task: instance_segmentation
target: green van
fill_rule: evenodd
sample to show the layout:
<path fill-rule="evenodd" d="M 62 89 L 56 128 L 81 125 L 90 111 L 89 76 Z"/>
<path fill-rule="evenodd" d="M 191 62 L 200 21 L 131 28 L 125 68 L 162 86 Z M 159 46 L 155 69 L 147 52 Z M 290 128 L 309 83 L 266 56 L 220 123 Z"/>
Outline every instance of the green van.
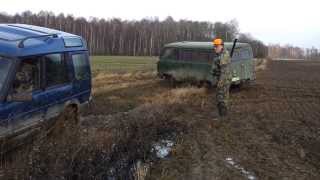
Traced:
<path fill-rule="evenodd" d="M 212 85 L 216 85 L 216 79 L 214 75 L 213 76 L 213 71 L 215 68 L 213 61 L 215 55 L 212 42 L 176 42 L 174 43 L 166 44 L 162 50 L 160 56 L 157 68 L 158 68 L 158 76 L 164 79 L 172 80 L 177 81 L 193 81 L 202 83 L 206 83 Z M 250 45 L 246 43 L 237 43 L 235 47 L 233 56 L 231 62 L 232 84 L 238 85 L 246 82 L 255 81 L 255 68 L 252 49 Z M 233 44 L 232 42 L 225 42 L 225 48 L 230 52 L 232 48 Z"/>

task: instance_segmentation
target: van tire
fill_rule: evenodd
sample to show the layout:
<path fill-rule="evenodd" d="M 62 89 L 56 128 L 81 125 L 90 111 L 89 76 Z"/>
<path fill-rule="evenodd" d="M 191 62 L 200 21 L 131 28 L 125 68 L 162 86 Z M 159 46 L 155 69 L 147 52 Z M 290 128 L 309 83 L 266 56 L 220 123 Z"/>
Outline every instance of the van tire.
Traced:
<path fill-rule="evenodd" d="M 172 76 L 169 80 L 170 84 L 172 87 L 176 87 L 177 83 L 176 79 L 173 77 Z"/>
<path fill-rule="evenodd" d="M 176 79 L 172 76 L 167 74 L 164 74 L 164 80 L 170 85 L 168 86 L 175 87 L 176 87 L 177 83 Z"/>
<path fill-rule="evenodd" d="M 240 84 L 235 85 L 235 87 L 239 90 L 241 90 L 247 88 L 251 86 L 254 86 L 255 85 L 255 81 L 254 80 L 246 79 L 248 80 L 244 80 L 239 83 Z"/>

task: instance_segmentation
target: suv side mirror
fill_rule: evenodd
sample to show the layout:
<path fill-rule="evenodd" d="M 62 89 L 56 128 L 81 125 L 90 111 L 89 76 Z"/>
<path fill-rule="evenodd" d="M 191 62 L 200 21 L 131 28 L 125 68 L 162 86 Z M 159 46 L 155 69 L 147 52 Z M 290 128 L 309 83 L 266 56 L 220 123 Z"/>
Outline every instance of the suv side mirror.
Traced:
<path fill-rule="evenodd" d="M 7 100 L 7 101 L 12 102 L 27 102 L 32 101 L 33 97 L 32 99 L 32 92 L 28 93 L 24 93 L 12 94 L 8 95 Z"/>

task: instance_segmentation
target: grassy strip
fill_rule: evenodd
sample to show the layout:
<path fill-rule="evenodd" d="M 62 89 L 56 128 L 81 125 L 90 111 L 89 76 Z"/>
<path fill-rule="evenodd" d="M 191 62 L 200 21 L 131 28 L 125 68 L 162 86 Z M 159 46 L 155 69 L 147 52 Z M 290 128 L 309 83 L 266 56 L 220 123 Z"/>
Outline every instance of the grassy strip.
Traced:
<path fill-rule="evenodd" d="M 100 72 L 104 72 L 119 73 L 126 71 L 128 72 L 141 71 L 149 71 L 156 70 L 156 67 L 157 57 L 144 57 L 124 56 L 93 56 L 92 55 L 91 60 L 92 69 L 94 73 Z"/>

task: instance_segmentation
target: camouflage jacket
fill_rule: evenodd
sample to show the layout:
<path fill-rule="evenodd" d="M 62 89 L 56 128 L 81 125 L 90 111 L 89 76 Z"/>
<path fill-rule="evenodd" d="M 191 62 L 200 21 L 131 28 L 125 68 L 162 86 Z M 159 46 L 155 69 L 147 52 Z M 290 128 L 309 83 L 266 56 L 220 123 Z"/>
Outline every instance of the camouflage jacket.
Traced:
<path fill-rule="evenodd" d="M 214 58 L 214 66 L 215 66 L 213 70 L 214 74 L 214 75 L 218 77 L 218 79 L 230 79 L 231 77 L 230 69 L 231 59 L 228 51 L 226 50 L 225 49 L 222 53 Z"/>

